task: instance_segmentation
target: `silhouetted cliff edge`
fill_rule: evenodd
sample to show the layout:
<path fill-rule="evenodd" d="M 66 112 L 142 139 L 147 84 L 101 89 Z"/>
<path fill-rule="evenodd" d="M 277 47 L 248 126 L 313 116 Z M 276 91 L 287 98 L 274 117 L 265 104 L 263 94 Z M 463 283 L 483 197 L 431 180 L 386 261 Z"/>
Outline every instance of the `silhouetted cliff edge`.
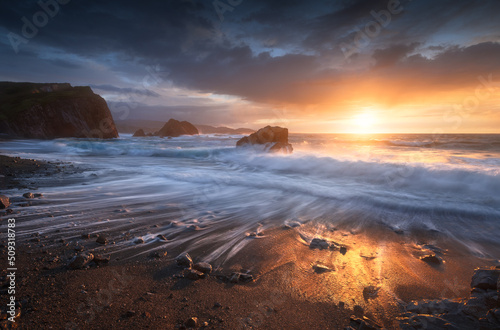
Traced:
<path fill-rule="evenodd" d="M 110 111 L 104 99 L 95 93 L 87 86 L 72 87 L 69 83 L 26 83 L 0 82 L 0 134 L 12 137 L 47 139 L 67 137 L 88 138 L 118 138 L 118 133 Z"/>

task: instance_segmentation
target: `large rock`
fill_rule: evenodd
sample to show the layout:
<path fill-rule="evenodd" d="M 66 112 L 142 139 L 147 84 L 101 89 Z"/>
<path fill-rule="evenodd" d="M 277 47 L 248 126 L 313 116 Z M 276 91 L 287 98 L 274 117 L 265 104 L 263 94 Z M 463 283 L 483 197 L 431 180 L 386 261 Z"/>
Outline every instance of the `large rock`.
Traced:
<path fill-rule="evenodd" d="M 73 87 L 69 84 L 48 84 L 26 83 L 0 82 L 0 133 L 14 137 L 46 139 L 70 137 L 83 138 L 115 138 L 119 136 L 110 111 L 104 99 L 95 93 L 88 86 L 78 87 Z"/>
<path fill-rule="evenodd" d="M 138 129 L 133 135 L 133 137 L 145 137 L 146 135 L 143 129 Z"/>
<path fill-rule="evenodd" d="M 183 135 L 195 135 L 199 134 L 198 130 L 195 126 L 190 123 L 186 121 L 180 121 L 173 119 L 171 119 L 155 134 L 161 137 L 177 137 Z"/>
<path fill-rule="evenodd" d="M 293 149 L 292 145 L 288 143 L 288 130 L 287 128 L 267 126 L 250 135 L 239 140 L 236 145 L 238 147 L 249 145 L 265 145 L 265 150 L 271 152 L 275 152 L 292 153 Z"/>
<path fill-rule="evenodd" d="M 4 195 L 0 195 L 0 209 L 4 209 L 8 207 L 9 207 L 10 203 L 10 201 L 8 197 Z"/>
<path fill-rule="evenodd" d="M 471 284 L 471 288 L 478 288 L 486 290 L 489 289 L 493 290 L 497 290 L 497 284 L 499 280 L 500 273 L 500 269 L 477 269 L 474 274 L 472 278 Z"/>

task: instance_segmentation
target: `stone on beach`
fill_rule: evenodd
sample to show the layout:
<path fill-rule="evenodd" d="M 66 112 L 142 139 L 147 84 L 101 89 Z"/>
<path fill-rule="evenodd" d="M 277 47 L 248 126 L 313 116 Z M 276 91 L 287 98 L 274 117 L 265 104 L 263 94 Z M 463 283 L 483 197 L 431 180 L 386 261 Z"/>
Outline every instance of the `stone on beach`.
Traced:
<path fill-rule="evenodd" d="M 151 253 L 150 252 L 150 256 L 151 258 L 155 258 L 159 259 L 167 256 L 167 251 L 155 251 Z"/>
<path fill-rule="evenodd" d="M 98 243 L 104 245 L 108 244 L 109 241 L 108 240 L 105 236 L 101 235 L 99 235 L 96 241 Z"/>
<path fill-rule="evenodd" d="M 73 269 L 79 269 L 83 268 L 88 265 L 88 264 L 94 260 L 94 256 L 91 252 L 87 254 L 80 254 L 72 258 L 72 259 L 69 264 L 69 267 Z"/>
<path fill-rule="evenodd" d="M 327 272 L 329 272 L 333 271 L 332 269 L 324 265 L 320 264 L 317 264 L 313 266 L 314 271 L 319 274 Z"/>
<path fill-rule="evenodd" d="M 426 300 L 409 303 L 406 308 L 407 313 L 404 317 L 400 318 L 400 327 L 403 329 L 413 329 L 420 328 L 424 325 L 428 328 L 436 329 L 446 327 L 452 329 L 471 329 L 480 328 L 489 329 L 500 328 L 500 318 L 496 317 L 500 303 L 498 287 L 500 269 L 477 269 L 472 277 L 471 286 L 472 289 L 470 298 L 466 300 L 461 299 L 453 300 L 448 299 L 438 300 Z"/>
<path fill-rule="evenodd" d="M 34 194 L 30 192 L 26 193 L 24 193 L 23 196 L 24 198 L 31 199 L 35 198 Z"/>
<path fill-rule="evenodd" d="M 0 209 L 4 209 L 8 207 L 9 207 L 10 203 L 10 201 L 8 197 L 4 195 L 0 195 Z"/>
<path fill-rule="evenodd" d="M 193 268 L 196 270 L 201 272 L 205 274 L 207 274 L 211 273 L 212 270 L 212 266 L 208 263 L 204 262 L 200 262 L 195 264 L 194 263 Z"/>
<path fill-rule="evenodd" d="M 199 271 L 194 269 L 190 269 L 185 276 L 187 278 L 192 280 L 196 280 L 204 278 L 206 275 L 203 273 Z"/>
<path fill-rule="evenodd" d="M 251 282 L 254 280 L 253 275 L 246 273 L 237 272 L 233 272 L 228 278 L 228 281 L 232 283 L 246 283 Z"/>
<path fill-rule="evenodd" d="M 420 260 L 421 260 L 429 264 L 436 265 L 440 265 L 442 262 L 440 258 L 433 254 L 432 255 L 428 255 L 420 258 Z"/>
<path fill-rule="evenodd" d="M 176 259 L 177 265 L 180 266 L 184 267 L 189 268 L 192 266 L 193 262 L 191 256 L 187 253 L 181 253 Z"/>
<path fill-rule="evenodd" d="M 472 278 L 471 284 L 471 288 L 478 288 L 486 290 L 489 289 L 493 290 L 497 290 L 498 280 L 499 282 L 500 269 L 480 269 L 476 270 Z"/>
<path fill-rule="evenodd" d="M 96 254 L 94 257 L 94 261 L 96 265 L 107 264 L 111 259 L 111 257 L 109 256 L 103 256 L 99 254 Z"/>

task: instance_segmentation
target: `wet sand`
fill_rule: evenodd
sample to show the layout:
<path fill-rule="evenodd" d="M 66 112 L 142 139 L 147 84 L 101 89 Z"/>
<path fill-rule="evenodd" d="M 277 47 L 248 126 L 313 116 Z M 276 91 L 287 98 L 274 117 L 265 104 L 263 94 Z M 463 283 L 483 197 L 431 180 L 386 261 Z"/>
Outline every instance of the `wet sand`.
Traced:
<path fill-rule="evenodd" d="M 43 193 L 44 179 L 38 187 L 32 179 L 45 177 L 38 169 L 16 167 L 16 180 L 21 190 L 10 189 L 13 215 L 1 211 L 3 225 L 8 218 L 15 218 L 17 227 L 17 261 L 16 296 L 21 314 L 15 321 L 22 328 L 63 328 L 74 329 L 150 327 L 172 329 L 182 327 L 191 317 L 197 317 L 197 327 L 234 329 L 245 328 L 280 329 L 342 329 L 349 324 L 351 315 L 364 316 L 372 323 L 388 328 L 399 328 L 397 317 L 402 314 L 407 303 L 413 300 L 468 297 L 470 280 L 475 267 L 496 265 L 497 260 L 483 256 L 474 256 L 469 248 L 433 230 L 398 231 L 378 223 L 355 227 L 346 222 L 333 227 L 321 219 L 303 219 L 289 226 L 272 226 L 274 218 L 248 227 L 237 221 L 238 210 L 231 214 L 208 208 L 200 211 L 200 217 L 190 222 L 178 222 L 184 211 L 173 201 L 166 201 L 164 208 L 148 209 L 148 205 L 117 199 L 114 207 L 79 204 L 79 208 L 73 208 L 70 199 L 48 195 L 28 200 L 22 197 L 27 187 Z M 195 262 L 206 261 L 212 263 L 213 271 L 206 278 L 195 280 L 185 278 L 186 270 L 176 264 L 175 257 L 187 251 Z M 88 268 L 72 270 L 68 266 L 69 261 L 80 253 L 109 256 L 110 262 L 98 266 L 91 262 Z M 231 283 L 226 279 L 234 272 L 250 273 L 254 280 L 247 283 Z M 439 265 L 426 262 L 420 258 L 434 254 L 442 261 Z M 311 243 L 314 238 L 331 245 L 327 248 L 315 248 Z M 0 262 L 6 264 L 5 236 L 2 231 L 2 252 Z M 109 242 L 106 246 L 95 242 L 99 235 L 106 236 Z M 499 247 L 491 244 L 490 255 L 500 255 Z M 154 252 L 167 255 L 159 258 L 150 256 Z M 53 166 L 47 170 L 64 173 Z M 2 307 L 7 295 L 2 294 Z M 5 271 L 1 278 L 5 284 Z"/>

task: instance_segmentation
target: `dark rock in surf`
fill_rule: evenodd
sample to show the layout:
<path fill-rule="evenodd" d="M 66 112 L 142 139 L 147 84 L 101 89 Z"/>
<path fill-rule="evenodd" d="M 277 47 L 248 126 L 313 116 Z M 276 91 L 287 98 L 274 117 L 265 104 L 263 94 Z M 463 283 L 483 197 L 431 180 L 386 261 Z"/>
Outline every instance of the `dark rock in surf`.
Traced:
<path fill-rule="evenodd" d="M 24 194 L 23 193 L 23 197 L 29 199 L 33 199 L 35 197 L 33 193 L 29 192 Z"/>
<path fill-rule="evenodd" d="M 186 121 L 181 122 L 174 119 L 170 119 L 155 135 L 162 137 L 177 137 L 183 135 L 198 135 L 199 133 L 197 128 L 192 124 Z"/>
<path fill-rule="evenodd" d="M 193 263 L 192 259 L 188 253 L 181 253 L 176 259 L 177 265 L 183 267 L 189 268 L 191 267 Z"/>
<path fill-rule="evenodd" d="M 146 135 L 143 129 L 138 129 L 133 135 L 133 137 L 145 137 Z"/>
<path fill-rule="evenodd" d="M 261 129 L 254 133 L 248 136 L 242 138 L 237 142 L 236 146 L 241 147 L 247 145 L 265 145 L 265 150 L 271 152 L 293 153 L 293 149 L 292 145 L 288 141 L 288 128 L 266 126 L 266 127 Z"/>
<path fill-rule="evenodd" d="M 70 262 L 68 266 L 72 269 L 81 269 L 88 265 L 89 263 L 93 261 L 94 257 L 95 256 L 91 253 L 87 253 L 89 254 L 81 254 L 74 257 L 73 258 Z"/>
<path fill-rule="evenodd" d="M 104 236 L 103 235 L 99 235 L 96 241 L 96 242 L 100 244 L 105 245 L 109 243 L 108 239 Z"/>
<path fill-rule="evenodd" d="M 8 197 L 4 195 L 0 195 L 0 209 L 4 209 L 10 206 L 10 201 Z"/>

